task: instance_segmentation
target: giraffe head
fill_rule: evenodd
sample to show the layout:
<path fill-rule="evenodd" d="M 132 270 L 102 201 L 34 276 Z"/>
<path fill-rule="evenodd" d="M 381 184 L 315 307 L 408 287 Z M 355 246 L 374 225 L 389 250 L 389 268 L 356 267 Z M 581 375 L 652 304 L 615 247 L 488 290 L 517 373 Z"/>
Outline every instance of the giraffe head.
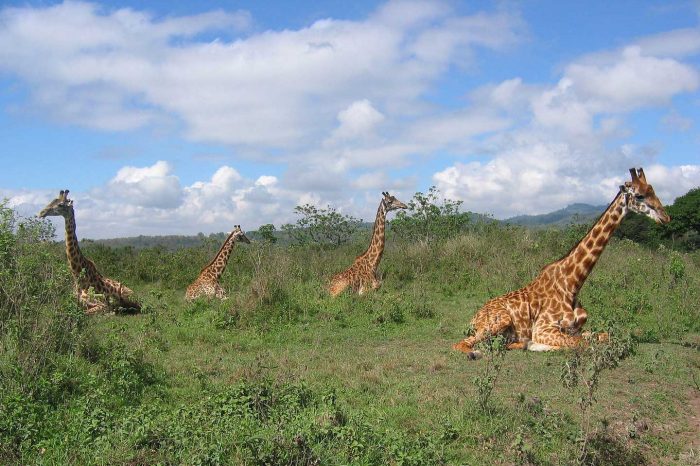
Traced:
<path fill-rule="evenodd" d="M 386 210 L 389 211 L 399 209 L 407 209 L 407 205 L 397 199 L 395 196 L 391 195 L 387 192 L 383 192 L 383 203 Z"/>
<path fill-rule="evenodd" d="M 73 209 L 73 200 L 68 199 L 69 190 L 61 190 L 57 198 L 52 201 L 37 215 L 42 218 L 49 216 L 61 216 L 66 217 L 72 213 Z"/>
<path fill-rule="evenodd" d="M 240 225 L 235 225 L 233 231 L 232 230 L 233 238 L 234 240 L 239 241 L 246 242 L 244 243 L 250 244 L 250 240 L 246 237 L 245 233 L 241 229 Z"/>
<path fill-rule="evenodd" d="M 620 188 L 621 192 L 625 195 L 625 201 L 628 210 L 650 217 L 657 223 L 669 223 L 670 217 L 665 211 L 661 202 L 656 195 L 652 186 L 647 182 L 642 168 L 636 169 L 631 167 L 630 172 L 632 177 L 632 181 L 625 182 Z"/>

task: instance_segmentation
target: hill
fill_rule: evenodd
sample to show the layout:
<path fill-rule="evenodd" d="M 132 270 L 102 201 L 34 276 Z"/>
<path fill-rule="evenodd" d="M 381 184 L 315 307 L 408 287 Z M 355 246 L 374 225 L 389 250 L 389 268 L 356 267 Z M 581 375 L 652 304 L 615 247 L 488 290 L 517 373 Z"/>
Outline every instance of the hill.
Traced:
<path fill-rule="evenodd" d="M 572 224 L 590 223 L 596 220 L 601 213 L 605 210 L 606 206 L 595 206 L 583 203 L 576 203 L 549 213 L 537 215 L 521 215 L 508 218 L 502 222 L 526 226 L 566 226 Z"/>

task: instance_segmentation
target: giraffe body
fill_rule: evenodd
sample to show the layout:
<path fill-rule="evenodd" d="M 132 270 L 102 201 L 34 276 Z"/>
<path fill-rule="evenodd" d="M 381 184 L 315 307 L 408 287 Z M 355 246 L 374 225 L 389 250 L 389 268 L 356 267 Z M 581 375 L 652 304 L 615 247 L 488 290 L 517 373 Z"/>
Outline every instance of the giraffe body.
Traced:
<path fill-rule="evenodd" d="M 476 313 L 471 322 L 475 334 L 453 345 L 454 349 L 467 353 L 472 358 L 479 357 L 479 351 L 473 351 L 473 346 L 491 335 L 505 335 L 508 349 L 528 349 L 532 351 L 545 351 L 576 347 L 592 334 L 581 330 L 587 319 L 587 311 L 579 305 L 577 297 L 580 290 L 614 232 L 627 212 L 633 211 L 647 215 L 659 223 L 666 223 L 670 220 L 641 169 L 637 171 L 631 169 L 632 181 L 620 187 L 619 193 L 584 238 L 564 257 L 544 267 L 535 279 L 523 288 L 490 300 Z M 599 334 L 598 339 L 602 341 L 607 339 L 607 334 Z"/>
<path fill-rule="evenodd" d="M 77 237 L 73 201 L 67 198 L 69 190 L 62 190 L 57 198 L 52 201 L 39 213 L 39 217 L 43 218 L 47 216 L 63 216 L 65 223 L 65 238 L 67 259 L 74 279 L 74 292 L 87 314 L 94 314 L 104 312 L 113 312 L 122 309 L 133 311 L 140 311 L 140 304 L 133 298 L 133 291 L 119 282 L 101 275 L 94 263 L 83 255 L 79 247 Z"/>
<path fill-rule="evenodd" d="M 356 257 L 352 265 L 344 271 L 333 276 L 329 286 L 329 292 L 333 298 L 348 288 L 361 295 L 370 290 L 378 290 L 381 286 L 381 280 L 378 274 L 378 267 L 383 254 L 385 243 L 386 216 L 389 211 L 397 209 L 406 209 L 406 205 L 387 193 L 383 193 L 383 197 L 378 209 L 373 229 L 372 239 L 368 248 L 364 253 Z"/>
<path fill-rule="evenodd" d="M 199 297 L 207 297 L 221 299 L 227 299 L 227 293 L 220 284 L 219 280 L 225 269 L 236 241 L 239 240 L 249 244 L 250 241 L 241 229 L 237 224 L 229 235 L 212 261 L 202 269 L 200 273 L 193 283 L 188 286 L 184 297 L 188 300 L 193 300 Z"/>

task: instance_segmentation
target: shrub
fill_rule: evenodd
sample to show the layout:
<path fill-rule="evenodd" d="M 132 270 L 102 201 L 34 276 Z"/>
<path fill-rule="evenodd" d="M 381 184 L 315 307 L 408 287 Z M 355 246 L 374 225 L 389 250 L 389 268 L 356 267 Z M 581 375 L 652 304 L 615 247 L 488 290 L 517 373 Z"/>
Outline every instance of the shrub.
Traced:
<path fill-rule="evenodd" d="M 286 224 L 281 227 L 297 244 L 340 245 L 349 241 L 358 229 L 361 221 L 349 215 L 340 214 L 335 208 L 329 206 L 325 209 L 308 204 L 295 207 L 294 212 L 302 217 L 294 224 Z"/>
<path fill-rule="evenodd" d="M 594 341 L 585 346 L 581 346 L 573 350 L 570 356 L 562 365 L 561 380 L 565 388 L 571 390 L 574 400 L 577 400 L 581 427 L 581 434 L 578 440 L 580 449 L 577 459 L 579 464 L 606 464 L 605 461 L 600 461 L 596 456 L 596 450 L 590 448 L 600 437 L 601 433 L 592 431 L 590 415 L 591 408 L 596 401 L 596 396 L 603 371 L 617 368 L 621 361 L 634 354 L 636 347 L 635 342 L 629 334 L 621 334 L 616 328 L 610 328 L 609 333 L 609 341 L 605 343 Z"/>
<path fill-rule="evenodd" d="M 470 219 L 469 214 L 460 212 L 462 201 L 458 201 L 447 199 L 440 200 L 440 191 L 433 185 L 426 194 L 417 191 L 407 204 L 409 209 L 399 211 L 394 219 L 390 222 L 391 228 L 398 238 L 408 241 L 426 243 L 441 239 L 453 237 L 464 230 Z"/>

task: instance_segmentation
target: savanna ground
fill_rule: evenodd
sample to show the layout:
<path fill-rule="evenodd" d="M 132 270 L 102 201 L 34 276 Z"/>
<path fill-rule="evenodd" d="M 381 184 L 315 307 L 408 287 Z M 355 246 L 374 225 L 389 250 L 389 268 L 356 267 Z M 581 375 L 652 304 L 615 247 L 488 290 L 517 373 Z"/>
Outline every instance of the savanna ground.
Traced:
<path fill-rule="evenodd" d="M 700 464 L 700 254 L 646 248 L 628 240 L 613 239 L 583 289 L 581 299 L 589 314 L 588 329 L 612 330 L 613 344 L 587 350 L 550 353 L 501 352 L 497 344 L 486 348 L 483 360 L 469 361 L 450 347 L 467 333 L 470 317 L 487 299 L 526 284 L 546 264 L 564 255 L 585 231 L 580 227 L 537 231 L 486 223 L 472 225 L 451 239 L 407 242 L 390 235 L 381 268 L 385 283 L 379 292 L 361 297 L 346 294 L 333 301 L 324 293 L 328 277 L 346 267 L 367 245 L 369 231 L 342 247 L 278 246 L 261 241 L 236 247 L 222 280 L 231 297 L 225 301 L 184 302 L 184 289 L 217 250 L 219 243 L 181 250 L 112 248 L 91 244 L 83 249 L 103 273 L 132 287 L 145 303 L 142 314 L 85 317 L 71 295 L 71 279 L 62 245 L 44 241 L 52 233 L 48 224 L 27 220 L 20 229 L 10 210 L 5 208 L 0 251 L 0 464 L 574 464 Z"/>

